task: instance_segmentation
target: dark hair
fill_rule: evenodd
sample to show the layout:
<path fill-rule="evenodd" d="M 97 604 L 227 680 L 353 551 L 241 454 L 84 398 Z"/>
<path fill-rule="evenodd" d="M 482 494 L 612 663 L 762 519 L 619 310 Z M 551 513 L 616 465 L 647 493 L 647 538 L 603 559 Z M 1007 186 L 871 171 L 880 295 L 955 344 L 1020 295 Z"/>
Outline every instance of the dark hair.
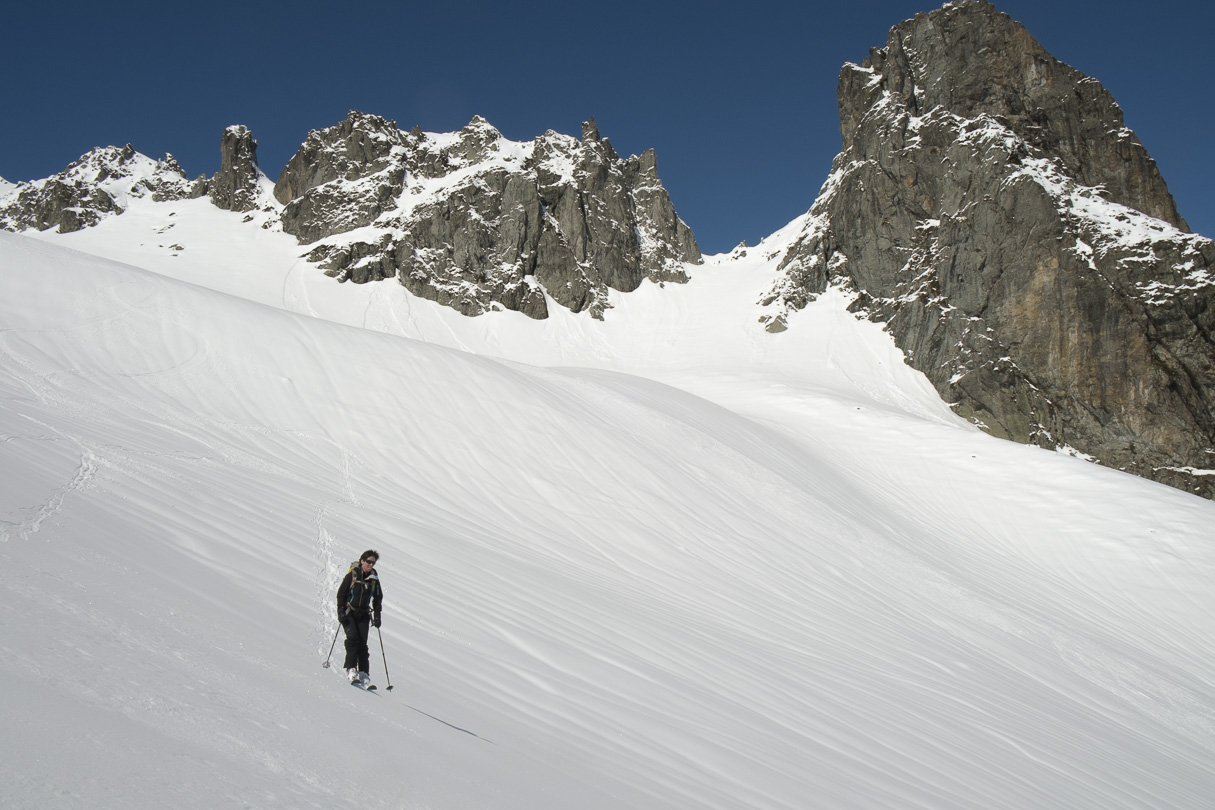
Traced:
<path fill-rule="evenodd" d="M 360 561 L 366 560 L 369 558 L 374 558 L 372 562 L 373 566 L 379 560 L 379 552 L 369 548 L 360 555 Z"/>

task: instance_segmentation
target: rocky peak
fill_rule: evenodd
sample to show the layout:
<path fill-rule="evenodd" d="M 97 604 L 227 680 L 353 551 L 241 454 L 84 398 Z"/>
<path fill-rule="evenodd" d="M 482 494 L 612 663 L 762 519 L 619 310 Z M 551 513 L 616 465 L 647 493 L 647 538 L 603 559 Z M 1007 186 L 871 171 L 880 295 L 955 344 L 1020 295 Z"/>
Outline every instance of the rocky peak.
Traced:
<path fill-rule="evenodd" d="M 251 211 L 259 206 L 259 185 L 262 174 L 258 168 L 256 155 L 257 143 L 248 128 L 242 125 L 236 125 L 226 128 L 221 138 L 221 169 L 210 181 L 210 199 L 216 207 L 237 212 Z"/>
<path fill-rule="evenodd" d="M 921 14 L 891 29 L 885 48 L 873 49 L 864 63 L 848 66 L 841 72 L 839 100 L 843 146 L 845 152 L 876 98 L 886 98 L 915 117 L 938 108 L 968 120 L 991 115 L 1026 143 L 1060 160 L 1066 173 L 1088 186 L 1103 188 L 1109 199 L 1188 231 L 1154 162 L 1133 132 L 1125 126 L 1121 109 L 1100 83 L 1054 58 L 1023 26 L 985 0 L 959 0 L 939 10 Z"/>
<path fill-rule="evenodd" d="M 588 120 L 582 124 L 582 141 L 592 140 L 596 141 L 600 140 L 600 134 L 593 115 Z"/>
<path fill-rule="evenodd" d="M 885 46 L 840 72 L 839 103 L 844 148 L 781 265 L 781 277 L 764 302 L 771 307 L 769 330 L 785 329 L 787 317 L 833 283 L 856 291 L 855 310 L 885 324 L 911 365 L 923 372 L 958 413 L 995 435 L 1081 455 L 1212 498 L 1215 488 L 1215 434 L 1215 243 L 1187 232 L 1153 161 L 1123 122 L 1120 110 L 1099 83 L 1052 58 L 1021 26 L 982 0 L 962 0 L 893 27 Z"/>
<path fill-rule="evenodd" d="M 123 213 L 132 199 L 149 198 L 156 201 L 202 196 L 204 186 L 189 182 L 177 161 L 170 154 L 155 162 L 128 144 L 121 148 L 112 146 L 95 148 L 74 161 L 56 176 L 10 187 L 7 194 L 0 194 L 0 227 L 11 231 L 56 229 L 62 234 L 95 225 L 107 216 Z"/>
<path fill-rule="evenodd" d="M 406 169 L 405 160 L 406 144 L 414 137 L 399 130 L 396 122 L 352 110 L 343 121 L 329 128 L 311 131 L 282 172 L 274 188 L 275 198 L 285 206 L 282 216 L 284 229 L 306 245 L 337 233 L 343 233 L 369 224 L 390 207 L 402 191 Z"/>
<path fill-rule="evenodd" d="M 459 131 L 456 142 L 444 150 L 452 165 L 458 167 L 468 166 L 485 161 L 498 149 L 499 142 L 503 140 L 501 133 L 485 119 L 478 115 Z"/>
<path fill-rule="evenodd" d="M 311 131 L 300 148 L 283 170 L 274 188 L 274 197 L 285 205 L 316 187 L 340 179 L 351 181 L 382 171 L 388 167 L 393 150 L 404 146 L 405 139 L 394 121 L 352 110 L 342 122 L 328 129 Z"/>
<path fill-rule="evenodd" d="M 679 220 L 657 176 L 653 155 L 622 161 L 605 138 L 577 139 L 550 131 L 528 143 L 511 142 L 479 115 L 456 133 L 404 132 L 380 118 L 353 113 L 342 125 L 311 134 L 279 180 L 275 193 L 284 204 L 283 228 L 306 244 L 316 244 L 309 255 L 339 279 L 360 282 L 396 277 L 410 290 L 471 315 L 497 308 L 517 310 L 538 318 L 548 314 L 544 292 L 566 307 L 601 315 L 607 305 L 607 290 L 634 290 L 644 279 L 686 281 L 681 263 L 701 261 L 691 230 Z"/>

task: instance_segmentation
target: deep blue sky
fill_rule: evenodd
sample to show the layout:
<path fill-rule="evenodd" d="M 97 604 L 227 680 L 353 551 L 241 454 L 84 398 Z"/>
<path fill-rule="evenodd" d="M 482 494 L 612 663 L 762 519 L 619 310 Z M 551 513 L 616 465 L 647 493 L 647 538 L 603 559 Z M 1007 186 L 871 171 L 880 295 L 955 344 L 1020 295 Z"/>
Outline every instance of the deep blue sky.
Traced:
<path fill-rule="evenodd" d="M 13 182 L 50 176 L 94 146 L 126 144 L 154 158 L 171 151 L 191 176 L 218 171 L 220 134 L 228 124 L 246 123 L 259 141 L 259 164 L 276 179 L 309 130 L 331 126 L 355 108 L 430 131 L 453 131 L 480 113 L 512 140 L 528 140 L 548 129 L 575 135 L 590 114 L 622 155 L 656 148 L 659 172 L 682 218 L 692 227 L 705 253 L 725 252 L 744 239 L 753 244 L 809 208 L 840 145 L 835 90 L 842 63 L 861 61 L 899 21 L 942 4 L 925 0 L 871 0 L 867 2 L 563 2 L 284 2 L 120 3 L 9 3 L 0 37 L 4 124 L 0 129 L 0 175 Z M 1199 2 L 1096 0 L 1000 0 L 995 6 L 1023 23 L 1057 58 L 1100 80 L 1114 94 L 1131 126 L 1155 157 L 1191 228 L 1215 237 L 1215 63 L 1210 50 L 1215 4 Z"/>

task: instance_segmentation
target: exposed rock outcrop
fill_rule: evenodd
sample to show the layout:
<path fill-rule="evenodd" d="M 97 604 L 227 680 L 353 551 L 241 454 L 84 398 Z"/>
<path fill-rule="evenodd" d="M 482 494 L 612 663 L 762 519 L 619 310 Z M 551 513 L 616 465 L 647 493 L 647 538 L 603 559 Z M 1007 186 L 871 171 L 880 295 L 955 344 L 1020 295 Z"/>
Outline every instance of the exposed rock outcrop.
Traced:
<path fill-rule="evenodd" d="M 54 177 L 8 187 L 7 193 L 0 193 L 0 227 L 10 231 L 55 229 L 64 234 L 95 225 L 105 217 L 123 212 L 131 198 L 149 197 L 157 201 L 198 197 L 205 193 L 205 182 L 202 178 L 190 183 L 172 155 L 166 154 L 162 160 L 154 161 L 137 152 L 129 144 L 122 148 L 110 147 L 92 149 Z"/>
<path fill-rule="evenodd" d="M 128 147 L 95 149 L 55 177 L 32 183 L 0 186 L 0 226 L 10 230 L 58 228 L 63 233 L 94 225 L 107 215 L 123 213 L 128 198 L 149 195 L 158 201 L 207 195 L 215 207 L 236 212 L 265 211 L 261 228 L 278 224 L 309 248 L 306 256 L 341 281 L 363 282 L 395 277 L 412 292 L 472 316 L 499 307 L 542 318 L 548 315 L 547 295 L 564 307 L 603 316 L 610 290 L 633 291 L 645 280 L 685 282 L 683 264 L 702 260 L 691 230 L 678 218 L 658 175 L 653 150 L 622 160 L 590 119 L 580 140 L 550 131 L 529 143 L 510 142 L 479 116 L 457 133 L 406 132 L 379 116 L 353 112 L 335 127 L 311 132 L 281 173 L 270 200 L 268 181 L 257 166 L 257 142 L 246 126 L 228 126 L 221 138 L 221 171 L 189 183 L 171 155 L 157 164 Z"/>
<path fill-rule="evenodd" d="M 1017 23 L 982 0 L 962 0 L 894 27 L 885 47 L 840 72 L 839 99 L 843 148 L 798 240 L 782 260 L 782 276 L 768 297 L 770 331 L 784 329 L 788 315 L 834 283 L 857 291 L 856 309 L 885 324 L 909 359 L 962 414 L 995 435 L 1052 448 L 1067 448 L 1105 464 L 1215 498 L 1215 429 L 1215 243 L 1188 232 L 1154 163 L 1100 83 L 1055 60 Z"/>
<path fill-rule="evenodd" d="M 510 142 L 479 116 L 456 134 L 438 135 L 399 130 L 394 122 L 353 111 L 344 122 L 310 134 L 279 178 L 274 195 L 284 206 L 282 229 L 314 247 L 308 256 L 340 279 L 360 282 L 395 277 L 412 292 L 473 316 L 498 306 L 541 318 L 547 315 L 545 292 L 564 307 L 601 315 L 607 305 L 607 290 L 632 291 L 645 280 L 686 281 L 681 264 L 701 261 L 694 237 L 677 215 L 658 177 L 653 151 L 622 160 L 589 120 L 580 141 L 551 131 L 529 143 Z"/>
<path fill-rule="evenodd" d="M 236 212 L 250 211 L 259 207 L 259 181 L 262 175 L 258 167 L 256 155 L 257 143 L 249 129 L 241 124 L 227 127 L 221 138 L 221 169 L 210 181 L 210 198 L 215 207 Z"/>

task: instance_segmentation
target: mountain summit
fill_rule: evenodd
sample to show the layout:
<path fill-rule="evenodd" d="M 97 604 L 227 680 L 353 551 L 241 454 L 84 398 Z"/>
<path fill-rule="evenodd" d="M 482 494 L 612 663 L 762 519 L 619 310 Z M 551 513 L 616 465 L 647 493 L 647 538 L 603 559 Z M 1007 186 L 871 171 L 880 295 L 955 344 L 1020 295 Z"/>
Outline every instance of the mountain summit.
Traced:
<path fill-rule="evenodd" d="M 511 142 L 479 116 L 458 132 L 441 135 L 399 130 L 393 121 L 352 111 L 346 120 L 330 128 L 311 132 L 275 185 L 275 198 L 284 205 L 282 228 L 313 248 L 307 256 L 339 279 L 360 282 L 395 277 L 414 294 L 448 305 L 469 316 L 495 308 L 517 310 L 537 319 L 547 316 L 546 293 L 560 305 L 601 317 L 607 305 L 607 290 L 633 291 L 643 280 L 686 281 L 683 263 L 700 261 L 700 253 L 690 229 L 679 219 L 657 175 L 654 151 L 622 160 L 590 119 L 580 140 L 550 131 L 528 143 Z"/>
<path fill-rule="evenodd" d="M 27 183 L 11 184 L 0 179 L 0 229 L 18 232 L 28 230 L 43 231 L 53 229 L 61 233 L 71 233 L 97 224 L 106 217 L 124 212 L 131 199 L 149 198 L 158 202 L 203 196 L 207 189 L 205 177 L 191 183 L 171 153 L 156 161 L 127 146 L 96 148 L 83 155 L 55 176 Z"/>
<path fill-rule="evenodd" d="M 1045 447 L 1070 449 L 1106 464 L 1211 497 L 1215 491 L 1215 306 L 1215 244 L 1188 231 L 1160 174 L 1108 92 L 1095 80 L 1057 61 L 1019 24 L 983 0 L 962 0 L 893 27 L 885 46 L 841 71 L 838 91 L 843 148 L 765 300 L 769 331 L 785 329 L 788 316 L 833 284 L 857 291 L 855 310 L 885 324 L 912 366 L 923 372 L 958 412 L 992 434 Z"/>

